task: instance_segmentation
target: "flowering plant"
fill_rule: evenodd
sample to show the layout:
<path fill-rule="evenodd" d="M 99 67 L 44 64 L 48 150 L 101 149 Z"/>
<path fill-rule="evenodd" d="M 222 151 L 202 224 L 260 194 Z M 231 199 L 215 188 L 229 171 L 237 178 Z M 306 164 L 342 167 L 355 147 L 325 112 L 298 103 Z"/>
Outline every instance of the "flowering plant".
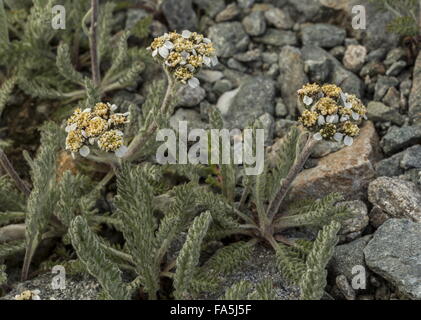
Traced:
<path fill-rule="evenodd" d="M 304 104 L 305 108 L 299 120 L 303 126 L 311 131 L 315 132 L 314 139 L 319 140 L 332 140 L 342 142 L 348 146 L 353 144 L 354 137 L 358 136 L 360 130 L 359 127 L 363 119 L 366 119 L 367 110 L 362 101 L 355 96 L 343 92 L 338 86 L 331 84 L 327 84 L 320 86 L 317 84 L 307 84 L 297 91 L 300 101 Z"/>
<path fill-rule="evenodd" d="M 219 63 L 213 46 L 211 40 L 198 33 L 186 30 L 179 34 L 175 32 L 167 33 L 160 37 L 154 39 L 151 45 L 148 49 L 152 52 L 152 56 L 162 62 L 164 66 L 175 79 L 183 84 L 187 84 L 193 88 L 197 88 L 200 84 L 199 80 L 194 76 L 199 70 L 204 65 L 208 67 L 212 67 Z"/>
<path fill-rule="evenodd" d="M 67 121 L 67 125 L 66 130 L 67 134 L 66 143 L 66 149 L 71 151 L 74 157 L 77 151 L 81 156 L 86 157 L 90 154 L 92 148 L 96 146 L 99 150 L 107 152 L 114 152 L 117 157 L 123 157 L 127 151 L 127 147 L 124 145 L 122 128 L 129 122 L 129 113 L 115 113 L 117 106 L 106 103 L 97 103 L 92 110 L 90 107 L 82 111 L 79 107 L 76 109 L 71 117 Z"/>

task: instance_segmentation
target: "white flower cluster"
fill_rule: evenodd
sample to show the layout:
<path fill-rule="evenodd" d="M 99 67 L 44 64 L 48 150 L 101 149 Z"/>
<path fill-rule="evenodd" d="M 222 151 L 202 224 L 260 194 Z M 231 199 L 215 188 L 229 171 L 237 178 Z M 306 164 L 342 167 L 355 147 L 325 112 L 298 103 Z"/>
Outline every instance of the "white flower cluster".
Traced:
<path fill-rule="evenodd" d="M 115 113 L 117 106 L 106 103 L 97 103 L 93 109 L 89 108 L 82 110 L 78 107 L 67 121 L 66 131 L 68 134 L 66 140 L 66 149 L 71 151 L 73 156 L 77 151 L 83 157 L 87 157 L 91 151 L 91 147 L 97 146 L 101 151 L 110 152 L 114 152 L 117 157 L 123 157 L 128 149 L 123 142 L 123 126 L 129 122 L 129 113 Z"/>
<path fill-rule="evenodd" d="M 320 86 L 316 84 L 307 84 L 297 92 L 305 108 L 299 120 L 306 128 L 314 132 L 314 139 L 319 140 L 332 140 L 342 142 L 348 146 L 352 145 L 355 137 L 360 133 L 359 125 L 363 119 L 367 119 L 366 115 L 367 111 L 361 100 L 354 95 L 343 93 L 341 89 L 335 85 L 331 84 Z"/>
<path fill-rule="evenodd" d="M 186 30 L 179 34 L 175 32 L 167 33 L 160 37 L 155 38 L 148 50 L 152 51 L 152 56 L 164 62 L 166 67 L 176 80 L 195 88 L 199 86 L 200 82 L 194 75 L 199 71 L 202 66 L 212 67 L 218 64 L 218 60 L 215 54 L 215 50 L 210 39 L 204 37 L 203 35 Z"/>

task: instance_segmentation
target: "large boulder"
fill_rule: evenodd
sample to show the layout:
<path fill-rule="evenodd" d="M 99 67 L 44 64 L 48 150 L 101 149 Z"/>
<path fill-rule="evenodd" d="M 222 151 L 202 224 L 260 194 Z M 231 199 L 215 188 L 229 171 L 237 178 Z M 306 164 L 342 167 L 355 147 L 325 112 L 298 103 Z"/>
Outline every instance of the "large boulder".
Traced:
<path fill-rule="evenodd" d="M 339 192 L 349 199 L 364 199 L 366 196 L 366 191 L 369 183 L 376 178 L 376 173 L 374 169 L 374 163 L 379 159 L 378 140 L 378 136 L 372 122 L 367 121 L 361 129 L 360 135 L 356 138 L 353 145 L 349 147 L 345 147 L 320 159 L 316 167 L 302 171 L 293 182 L 290 197 L 295 200 L 309 198 L 319 198 L 327 195 L 333 192 Z"/>
<path fill-rule="evenodd" d="M 370 202 L 375 206 L 380 209 L 390 217 L 397 218 L 407 218 L 417 222 L 421 222 L 421 192 L 417 186 L 414 183 L 396 178 L 386 177 L 380 177 L 370 183 L 368 190 L 368 197 Z"/>
<path fill-rule="evenodd" d="M 368 266 L 371 270 L 390 282 L 398 288 L 400 292 L 412 299 L 421 300 L 421 224 L 405 219 L 390 219 L 383 224 L 375 233 L 372 239 L 364 249 L 365 260 Z"/>
<path fill-rule="evenodd" d="M 232 57 L 237 53 L 242 52 L 246 50 L 250 41 L 249 37 L 244 30 L 243 25 L 239 22 L 226 22 L 222 23 L 216 24 L 209 29 L 209 37 L 213 42 L 218 56 L 223 58 Z"/>

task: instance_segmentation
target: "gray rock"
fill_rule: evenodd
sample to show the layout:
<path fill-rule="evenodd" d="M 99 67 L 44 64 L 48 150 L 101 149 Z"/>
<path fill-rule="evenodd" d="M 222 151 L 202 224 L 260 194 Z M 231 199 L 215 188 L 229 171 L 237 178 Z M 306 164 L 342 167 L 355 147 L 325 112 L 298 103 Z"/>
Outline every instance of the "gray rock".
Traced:
<path fill-rule="evenodd" d="M 264 14 L 264 15 L 266 19 L 269 24 L 274 26 L 279 29 L 292 29 L 294 22 L 290 16 L 287 12 L 278 8 L 274 8 L 267 10 Z"/>
<path fill-rule="evenodd" d="M 274 28 L 269 28 L 263 36 L 254 38 L 254 42 L 262 43 L 267 45 L 278 46 L 280 47 L 289 45 L 292 46 L 296 45 L 298 42 L 295 32 L 282 30 L 272 29 Z"/>
<path fill-rule="evenodd" d="M 390 219 L 390 216 L 389 216 L 380 208 L 376 206 L 374 206 L 370 212 L 369 215 L 370 225 L 377 229 L 378 228 L 385 222 Z"/>
<path fill-rule="evenodd" d="M 368 226 L 369 222 L 368 211 L 367 207 L 363 201 L 359 200 L 355 200 L 353 201 L 347 201 L 339 203 L 339 205 L 343 205 L 348 208 L 352 216 L 351 218 L 347 219 L 342 223 L 342 227 L 339 233 L 341 236 L 341 240 L 345 241 L 354 240 L 357 236 L 361 235 L 364 229 Z"/>
<path fill-rule="evenodd" d="M 289 109 L 289 116 L 295 116 L 297 109 L 297 98 L 296 91 L 309 81 L 304 71 L 304 60 L 303 62 L 301 51 L 297 48 L 289 46 L 284 46 L 281 50 L 279 57 L 280 76 L 278 78 L 278 87 L 280 88 L 282 97 Z"/>
<path fill-rule="evenodd" d="M 255 2 L 255 0 L 237 0 L 238 5 L 242 8 L 245 9 L 250 8 Z"/>
<path fill-rule="evenodd" d="M 404 61 L 401 60 L 396 62 L 391 66 L 390 66 L 388 70 L 386 71 L 386 75 L 389 76 L 396 76 L 400 74 L 403 69 L 407 66 L 407 63 Z"/>
<path fill-rule="evenodd" d="M 347 279 L 344 275 L 338 275 L 340 276 L 336 277 L 336 281 L 335 281 L 338 288 L 341 292 L 343 296 L 344 296 L 346 300 L 355 300 L 356 296 L 356 295 L 355 291 L 349 283 Z"/>
<path fill-rule="evenodd" d="M 381 101 L 384 96 L 389 89 L 393 87 L 395 87 L 399 84 L 399 80 L 396 77 L 379 76 L 375 87 L 375 91 L 374 100 L 379 101 Z"/>
<path fill-rule="evenodd" d="M 417 222 L 421 222 L 421 192 L 417 186 L 414 183 L 396 178 L 386 177 L 380 177 L 369 184 L 368 193 L 368 198 L 371 203 L 382 210 L 389 216 L 395 218 L 407 218 Z"/>
<path fill-rule="evenodd" d="M 208 127 L 208 124 L 207 124 L 202 121 L 200 113 L 193 109 L 185 109 L 179 108 L 175 113 L 170 119 L 170 124 L 171 128 L 178 132 L 179 126 L 179 122 L 182 121 L 187 121 L 188 128 L 189 132 L 192 129 L 204 129 Z"/>
<path fill-rule="evenodd" d="M 390 219 L 383 224 L 375 233 L 372 239 L 364 250 L 365 259 L 368 267 L 373 271 L 389 281 L 403 293 L 412 299 L 421 300 L 421 224 L 404 219 Z"/>
<path fill-rule="evenodd" d="M 198 7 L 206 12 L 209 16 L 213 18 L 215 15 L 222 11 L 225 7 L 225 1 L 223 0 L 193 0 L 193 4 L 194 2 Z"/>
<path fill-rule="evenodd" d="M 234 70 L 244 73 L 247 71 L 247 67 L 245 65 L 233 58 L 229 58 L 227 62 L 227 66 L 231 69 Z"/>
<path fill-rule="evenodd" d="M 228 128 L 237 128 L 241 129 L 265 113 L 274 114 L 275 84 L 273 80 L 262 77 L 254 77 L 247 80 L 236 90 L 227 92 L 220 97 L 218 101 L 217 108 L 220 110 L 225 123 Z"/>
<path fill-rule="evenodd" d="M 400 99 L 401 97 L 399 92 L 396 88 L 392 87 L 393 88 L 389 88 L 382 100 L 385 104 L 395 109 L 398 109 L 400 105 Z"/>
<path fill-rule="evenodd" d="M 406 53 L 404 49 L 400 47 L 392 49 L 387 53 L 387 55 L 385 61 L 384 59 L 384 64 L 388 67 L 392 66 L 392 65 L 400 60 L 404 59 L 406 55 Z"/>
<path fill-rule="evenodd" d="M 215 82 L 213 88 L 214 91 L 219 94 L 222 94 L 232 89 L 233 87 L 232 82 L 227 79 L 223 79 Z"/>
<path fill-rule="evenodd" d="M 404 170 L 400 167 L 400 163 L 403 157 L 403 152 L 396 154 L 386 159 L 384 159 L 375 164 L 375 168 L 378 176 L 385 176 L 389 177 L 396 176 L 403 174 Z"/>
<path fill-rule="evenodd" d="M 222 79 L 224 76 L 222 72 L 221 71 L 213 70 L 202 69 L 197 75 L 197 79 L 198 78 L 203 81 L 211 83 L 213 83 L 217 81 Z"/>
<path fill-rule="evenodd" d="M 349 45 L 346 49 L 343 60 L 344 67 L 353 72 L 358 72 L 362 67 L 364 65 L 367 53 L 367 49 L 363 46 L 359 45 Z"/>
<path fill-rule="evenodd" d="M 232 20 L 239 16 L 241 12 L 238 6 L 234 3 L 233 3 L 229 5 L 225 8 L 225 9 L 218 13 L 218 14 L 215 19 L 216 22 L 223 22 Z"/>
<path fill-rule="evenodd" d="M 185 85 L 180 88 L 177 95 L 178 98 L 176 106 L 179 107 L 193 107 L 198 105 L 205 99 L 206 95 L 206 91 L 201 87 L 193 88 L 187 85 Z"/>
<path fill-rule="evenodd" d="M 330 54 L 321 48 L 313 46 L 306 46 L 302 48 L 302 56 L 305 61 L 310 60 L 318 61 L 325 57 L 332 63 L 332 71 L 326 82 L 330 82 L 340 86 L 345 92 L 357 95 L 357 97 L 362 97 L 364 92 L 364 85 L 360 78 L 353 73 L 345 69 L 339 61 Z"/>
<path fill-rule="evenodd" d="M 262 54 L 262 58 L 264 63 L 269 64 L 277 63 L 279 59 L 279 57 L 278 53 L 274 52 L 263 52 Z"/>
<path fill-rule="evenodd" d="M 416 145 L 407 149 L 403 152 L 403 156 L 401 161 L 400 162 L 400 166 L 404 169 L 421 168 L 421 145 Z"/>
<path fill-rule="evenodd" d="M 305 71 L 309 77 L 309 78 L 311 82 L 322 83 L 326 82 L 330 75 L 333 69 L 333 65 L 332 61 L 325 56 L 321 56 L 319 60 L 306 60 L 305 63 Z"/>
<path fill-rule="evenodd" d="M 237 54 L 233 57 L 237 60 L 243 62 L 248 62 L 257 61 L 261 60 L 262 54 L 261 50 L 259 49 L 255 49 L 242 53 Z"/>
<path fill-rule="evenodd" d="M 352 272 L 354 267 L 359 266 L 365 266 L 364 255 L 363 251 L 365 247 L 371 238 L 371 234 L 367 236 L 363 237 L 346 244 L 340 245 L 335 248 L 334 253 L 330 262 L 328 265 L 329 270 L 333 275 L 335 277 L 339 275 L 345 275 L 348 281 L 352 282 L 352 280 L 355 275 L 356 274 Z"/>
<path fill-rule="evenodd" d="M 381 143 L 383 150 L 386 154 L 391 154 L 411 146 L 417 144 L 421 143 L 421 123 L 420 125 L 406 126 L 399 128 L 393 128 L 382 138 Z"/>
<path fill-rule="evenodd" d="M 394 123 L 398 125 L 404 125 L 404 120 L 403 116 L 399 113 L 397 109 L 392 107 L 389 107 L 380 102 L 373 101 L 368 104 L 367 109 L 367 117 L 371 120 L 377 122 L 384 122 L 389 121 Z"/>
<path fill-rule="evenodd" d="M 227 22 L 214 25 L 209 30 L 209 37 L 213 42 L 218 56 L 224 58 L 230 57 L 238 53 L 246 50 L 250 41 L 249 37 L 245 32 L 240 22 Z"/>
<path fill-rule="evenodd" d="M 397 47 L 399 40 L 399 36 L 392 33 L 384 32 L 391 20 L 395 18 L 391 12 L 375 9 L 377 8 L 368 8 L 367 13 L 367 29 L 363 31 L 363 44 L 369 51 L 374 50 L 380 48 L 386 48 L 388 49 Z"/>
<path fill-rule="evenodd" d="M 250 35 L 253 36 L 259 36 L 265 33 L 266 29 L 266 22 L 263 11 L 253 11 L 247 16 L 242 20 L 242 23 L 246 32 Z"/>
<path fill-rule="evenodd" d="M 282 98 L 278 98 L 276 101 L 275 111 L 275 115 L 278 117 L 284 117 L 288 115 L 288 109 L 284 102 Z"/>
<path fill-rule="evenodd" d="M 321 47 L 326 48 L 332 48 L 336 46 L 340 45 L 345 41 L 346 31 L 343 29 L 330 24 L 311 24 L 303 27 L 302 30 L 302 41 L 304 45 L 312 45 Z"/>
<path fill-rule="evenodd" d="M 192 4 L 192 0 L 166 0 L 162 5 L 162 11 L 166 18 L 169 25 L 170 29 L 180 31 L 187 29 L 193 31 L 197 29 L 198 21 L 197 15 L 193 9 Z"/>
<path fill-rule="evenodd" d="M 335 11 L 322 5 L 319 1 L 309 0 L 287 0 L 295 9 L 298 13 L 297 18 L 301 21 L 319 21 L 330 16 Z"/>
<path fill-rule="evenodd" d="M 377 62 L 384 61 L 382 60 L 386 57 L 388 50 L 385 48 L 378 48 L 369 52 L 366 60 L 369 62 Z"/>
<path fill-rule="evenodd" d="M 421 53 L 419 53 L 415 65 L 413 73 L 413 84 L 409 100 L 409 116 L 416 122 L 421 122 Z"/>

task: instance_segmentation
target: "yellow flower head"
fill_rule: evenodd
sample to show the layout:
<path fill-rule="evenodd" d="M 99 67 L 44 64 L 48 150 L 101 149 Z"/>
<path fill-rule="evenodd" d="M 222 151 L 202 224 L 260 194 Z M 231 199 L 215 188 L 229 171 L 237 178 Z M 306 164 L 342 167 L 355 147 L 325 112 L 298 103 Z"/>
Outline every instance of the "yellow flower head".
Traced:
<path fill-rule="evenodd" d="M 339 87 L 333 84 L 324 84 L 321 89 L 325 96 L 336 99 L 339 98 L 342 91 Z"/>
<path fill-rule="evenodd" d="M 332 99 L 328 97 L 323 97 L 325 98 L 321 98 L 317 103 L 315 107 L 317 111 L 318 111 L 323 115 L 331 115 L 337 112 L 338 110 L 338 106 L 336 102 Z"/>
<path fill-rule="evenodd" d="M 337 131 L 336 125 L 334 124 L 328 123 L 327 125 L 326 123 L 320 131 L 321 136 L 325 139 L 330 139 L 334 136 Z"/>
<path fill-rule="evenodd" d="M 66 140 L 66 149 L 71 151 L 72 152 L 78 152 L 83 145 L 85 140 L 85 139 L 82 134 L 82 131 L 80 130 L 73 130 L 68 133 Z"/>
<path fill-rule="evenodd" d="M 314 83 L 315 84 L 307 84 L 303 86 L 299 91 L 298 89 L 298 95 L 302 98 L 305 96 L 312 97 L 316 96 L 319 94 L 320 90 L 321 89 L 319 85 Z"/>
<path fill-rule="evenodd" d="M 351 137 L 354 137 L 358 135 L 360 131 L 358 125 L 349 121 L 347 121 L 342 124 L 342 132 Z"/>
<path fill-rule="evenodd" d="M 111 110 L 110 111 L 110 107 L 108 104 L 104 103 L 100 102 L 102 103 L 98 103 L 95 105 L 93 113 L 97 116 L 101 117 L 105 119 L 107 119 L 109 115 Z"/>
<path fill-rule="evenodd" d="M 120 148 L 123 144 L 123 135 L 121 131 L 115 130 L 110 130 L 101 135 L 98 141 L 98 147 L 102 150 L 108 152 L 113 152 Z"/>
<path fill-rule="evenodd" d="M 185 67 L 178 67 L 174 73 L 175 78 L 180 81 L 185 82 L 193 77 L 193 73 L 190 71 Z"/>
<path fill-rule="evenodd" d="M 112 114 L 110 118 L 110 123 L 116 126 L 119 126 L 125 124 L 129 122 L 128 117 L 122 114 Z"/>
<path fill-rule="evenodd" d="M 304 110 L 304 111 L 299 119 L 300 122 L 306 127 L 312 127 L 317 123 L 318 115 L 317 113 L 309 110 Z"/>
<path fill-rule="evenodd" d="M 105 132 L 108 128 L 108 121 L 98 116 L 90 120 L 88 125 L 85 130 L 86 133 L 88 137 L 93 137 L 98 136 Z"/>

